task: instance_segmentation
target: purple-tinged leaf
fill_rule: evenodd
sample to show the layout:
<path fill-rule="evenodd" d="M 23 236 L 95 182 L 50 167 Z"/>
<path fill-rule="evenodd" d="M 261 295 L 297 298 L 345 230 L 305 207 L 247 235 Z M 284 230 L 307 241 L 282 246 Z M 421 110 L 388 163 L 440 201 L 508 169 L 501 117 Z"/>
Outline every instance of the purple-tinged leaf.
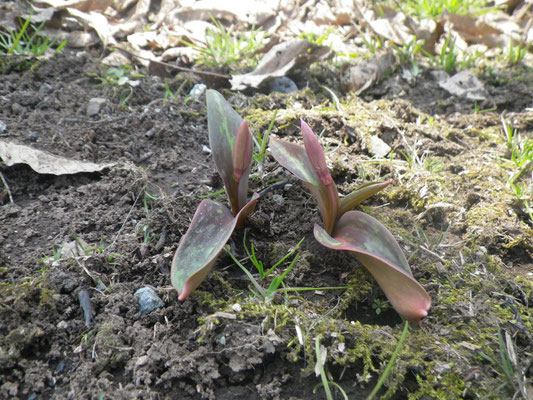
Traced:
<path fill-rule="evenodd" d="M 243 120 L 238 128 L 235 140 L 233 154 L 233 162 L 234 178 L 237 184 L 238 183 L 246 170 L 249 168 L 252 159 L 251 136 L 247 121 Z"/>
<path fill-rule="evenodd" d="M 338 220 L 332 237 L 321 226 L 315 225 L 314 232 L 315 237 L 323 246 L 337 250 L 347 250 L 352 252 L 374 277 L 397 312 L 408 320 L 418 324 L 427 314 L 431 304 L 431 299 L 425 290 L 413 277 L 404 254 L 392 235 L 379 221 L 365 213 L 357 211 L 348 211 Z"/>
<path fill-rule="evenodd" d="M 301 119 L 301 131 L 303 136 L 304 146 L 309 160 L 322 185 L 327 186 L 333 182 L 326 160 L 324 152 L 316 136 L 310 127 Z"/>
<path fill-rule="evenodd" d="M 185 300 L 203 281 L 214 264 L 216 259 L 233 232 L 238 222 L 242 221 L 244 215 L 250 215 L 259 196 L 255 193 L 251 200 L 247 203 L 235 217 L 227 208 L 211 200 L 203 200 L 198 207 L 189 228 L 181 240 L 172 262 L 171 273 L 171 281 L 173 286 L 178 292 L 180 301 Z"/>
<path fill-rule="evenodd" d="M 382 190 L 393 182 L 391 181 L 387 181 L 385 182 L 370 182 L 363 185 L 340 200 L 340 208 L 339 215 L 342 215 L 356 207 L 363 201 Z"/>
<path fill-rule="evenodd" d="M 337 189 L 328 169 L 323 151 L 315 135 L 306 123 L 302 120 L 302 133 L 304 136 L 304 146 L 282 141 L 271 137 L 270 144 L 271 153 L 278 163 L 287 169 L 297 177 L 305 182 L 311 192 L 316 199 L 327 232 L 332 232 L 336 221 L 339 215 L 338 213 L 340 205 Z"/>
<path fill-rule="evenodd" d="M 271 153 L 277 162 L 301 180 L 314 186 L 318 186 L 320 181 L 310 162 L 304 147 L 294 143 L 283 141 L 271 136 L 269 143 Z"/>
<path fill-rule="evenodd" d="M 235 179 L 234 172 L 234 163 L 235 157 L 244 160 L 249 152 L 250 155 L 253 153 L 253 142 L 250 138 L 248 149 L 244 149 L 242 145 L 243 138 L 240 139 L 241 144 L 236 144 L 236 137 L 243 120 L 238 114 L 219 92 L 209 89 L 206 94 L 208 119 L 209 141 L 216 167 L 224 183 L 226 190 L 232 209 L 234 216 L 247 202 L 248 179 L 246 171 L 250 172 L 248 167 L 242 171 L 242 177 L 238 180 Z M 248 150 L 244 155 L 233 155 L 236 148 L 240 151 Z M 241 135 L 244 137 L 247 131 L 250 136 L 249 130 L 246 129 Z"/>
<path fill-rule="evenodd" d="M 238 204 L 239 209 L 233 211 L 235 215 L 247 201 L 249 181 L 249 176 L 253 154 L 253 141 L 249 130 L 247 121 L 242 121 L 237 132 L 234 147 L 233 156 L 234 180 L 236 185 Z"/>
<path fill-rule="evenodd" d="M 326 186 L 320 185 L 316 186 L 306 183 L 306 185 L 313 196 L 317 200 L 317 204 L 326 230 L 328 232 L 332 232 L 338 217 L 339 201 L 337 188 L 334 182 L 331 184 Z"/>
<path fill-rule="evenodd" d="M 254 211 L 257 201 L 260 197 L 258 193 L 253 193 L 252 197 L 237 214 L 235 217 L 237 226 L 241 226 L 245 224 L 244 223 L 247 217 Z"/>

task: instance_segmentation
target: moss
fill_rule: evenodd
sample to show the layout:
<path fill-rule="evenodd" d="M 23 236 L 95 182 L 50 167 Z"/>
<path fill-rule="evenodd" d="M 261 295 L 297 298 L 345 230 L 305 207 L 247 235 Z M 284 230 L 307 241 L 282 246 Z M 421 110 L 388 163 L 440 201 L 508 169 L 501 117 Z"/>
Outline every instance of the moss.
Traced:
<path fill-rule="evenodd" d="M 44 336 L 44 331 L 40 328 L 36 326 L 21 326 L 10 331 L 0 343 L 9 348 L 6 355 L 10 358 L 18 359 L 23 352 L 30 350 L 32 346 L 37 346 L 37 341 Z"/>
<path fill-rule="evenodd" d="M 36 300 L 38 300 L 38 307 L 54 307 L 54 296 L 55 292 L 47 287 L 46 274 L 42 273 L 35 277 L 25 277 L 21 279 L 27 281 L 22 283 L 12 283 L 0 282 L 0 298 L 2 298 L 2 304 L 0 304 L 0 310 L 4 310 L 8 307 L 21 313 L 31 312 L 34 309 Z"/>
<path fill-rule="evenodd" d="M 99 355 L 94 365 L 95 374 L 97 374 L 104 370 L 111 370 L 120 366 L 129 359 L 128 351 L 128 347 L 117 333 L 118 329 L 111 323 L 106 323 L 99 327 L 94 337 L 94 347 L 91 351 L 95 352 Z"/>
<path fill-rule="evenodd" d="M 531 317 L 529 309 L 523 304 L 515 303 L 511 308 L 504 297 L 494 294 L 503 287 L 506 279 L 494 257 L 480 254 L 474 245 L 471 249 L 463 249 L 465 260 L 477 259 L 457 269 L 451 261 L 442 268 L 448 272 L 445 280 L 437 274 L 429 285 L 437 287 L 432 292 L 434 305 L 425 324 L 428 330 L 412 328 L 390 375 L 385 384 L 386 391 L 381 398 L 389 399 L 405 388 L 405 380 L 416 380 L 416 386 L 409 391 L 409 398 L 415 399 L 430 398 L 442 399 L 483 396 L 489 398 L 507 395 L 504 391 L 495 394 L 495 389 L 504 383 L 503 374 L 489 373 L 495 369 L 478 356 L 478 351 L 482 351 L 495 359 L 499 358 L 497 336 L 499 328 L 511 329 L 515 314 L 513 307 L 520 313 L 522 323 L 526 329 L 531 329 Z M 361 268 L 354 272 L 349 284 L 350 288 L 340 296 L 339 304 L 332 313 L 320 306 L 295 296 L 291 301 L 292 305 L 265 303 L 237 297 L 229 299 L 218 312 L 234 313 L 229 305 L 238 300 L 243 310 L 235 315 L 237 319 L 261 326 L 263 332 L 272 329 L 283 338 L 289 350 L 284 357 L 291 362 L 307 359 L 304 375 L 313 373 L 315 355 L 314 338 L 321 334 L 322 344 L 328 348 L 327 365 L 354 366 L 359 373 L 349 379 L 371 382 L 381 375 L 394 350 L 401 331 L 401 324 L 393 327 L 365 324 L 359 321 L 349 321 L 344 318 L 344 310 L 369 298 L 376 286 L 371 277 Z M 533 294 L 533 283 L 519 277 L 513 280 L 528 297 Z M 206 326 L 211 323 L 211 330 L 223 320 L 215 314 L 200 321 Z M 299 341 L 296 331 L 297 325 L 304 340 L 303 346 Z M 469 374 L 481 371 L 476 379 L 469 379 Z M 204 340 L 209 336 L 207 328 L 202 336 Z"/>
<path fill-rule="evenodd" d="M 497 390 L 505 381 L 502 371 L 479 356 L 479 351 L 499 360 L 498 331 L 506 330 L 516 339 L 518 354 L 530 354 L 533 348 L 530 337 L 524 333 L 532 330 L 532 315 L 526 304 L 533 304 L 533 282 L 525 276 L 511 277 L 501 268 L 503 251 L 516 251 L 519 257 L 531 250 L 532 230 L 522 224 L 510 205 L 514 195 L 507 190 L 494 148 L 504 151 L 499 136 L 500 123 L 496 115 L 492 124 L 480 120 L 477 126 L 459 131 L 444 120 L 435 119 L 415 110 L 408 110 L 398 123 L 407 140 L 421 137 L 444 141 L 455 141 L 464 147 L 475 146 L 480 151 L 454 154 L 455 147 L 442 147 L 443 154 L 431 155 L 447 166 L 437 174 L 426 171 L 426 165 L 389 163 L 384 170 L 402 185 L 382 191 L 380 201 L 390 203 L 390 208 L 362 206 L 362 210 L 375 216 L 405 243 L 418 243 L 412 232 L 415 220 L 432 233 L 442 232 L 428 212 L 438 202 L 449 204 L 439 220 L 449 230 L 451 238 L 434 248 L 440 258 L 415 250 L 410 261 L 421 283 L 431 295 L 433 305 L 422 329 L 412 328 L 386 383 L 385 399 L 395 396 L 407 396 L 411 399 L 490 398 L 502 398 L 508 395 L 505 389 Z M 362 267 L 350 276 L 349 289 L 341 293 L 333 310 L 324 303 L 311 302 L 295 296 L 287 304 L 263 303 L 239 294 L 224 300 L 206 294 L 202 301 L 220 311 L 234 313 L 239 321 L 261 326 L 263 332 L 273 329 L 287 347 L 283 354 L 290 361 L 306 360 L 304 374 L 313 374 L 315 354 L 314 337 L 321 335 L 321 342 L 328 350 L 327 366 L 339 365 L 356 374 L 344 378 L 371 384 L 381 375 L 395 348 L 402 327 L 363 323 L 355 306 L 368 306 L 379 289 L 375 281 Z M 251 108 L 259 105 L 271 110 L 287 104 L 288 108 L 277 113 L 277 130 L 285 130 L 303 114 L 306 119 L 318 119 L 317 126 L 336 126 L 338 120 L 355 130 L 362 145 L 353 148 L 365 148 L 365 139 L 390 126 L 389 117 L 393 118 L 394 105 L 386 100 L 366 103 L 355 97 L 344 100 L 342 113 L 329 109 L 296 109 L 290 102 L 297 101 L 297 97 L 266 97 L 248 109 L 250 122 L 265 130 L 274 112 Z M 350 179 L 356 172 L 353 166 L 342 161 L 354 149 L 342 149 L 334 158 L 335 174 Z M 287 250 L 283 244 L 273 244 L 263 258 L 277 261 Z M 243 310 L 235 314 L 229 306 L 238 300 Z M 375 169 L 376 179 L 385 179 L 384 172 Z M 223 320 L 213 315 L 214 327 Z M 205 317 L 200 322 L 207 327 L 210 317 Z M 503 232 L 505 226 L 521 228 Z M 296 326 L 303 334 L 298 338 Z M 476 194 L 469 201 L 467 194 Z M 204 339 L 210 334 L 206 329 Z"/>

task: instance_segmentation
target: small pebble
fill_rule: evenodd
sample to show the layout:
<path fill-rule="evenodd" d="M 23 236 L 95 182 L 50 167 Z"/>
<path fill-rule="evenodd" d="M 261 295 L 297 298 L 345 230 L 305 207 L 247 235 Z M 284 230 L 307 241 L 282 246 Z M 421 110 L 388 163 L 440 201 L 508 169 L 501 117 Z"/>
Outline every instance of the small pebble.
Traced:
<path fill-rule="evenodd" d="M 275 92 L 286 93 L 284 94 L 291 93 L 298 90 L 298 88 L 293 80 L 285 76 L 275 78 L 270 82 L 269 87 L 269 93 Z"/>
<path fill-rule="evenodd" d="M 63 320 L 61 321 L 56 325 L 58 329 L 67 329 L 68 327 L 68 323 L 65 321 Z"/>
<path fill-rule="evenodd" d="M 86 111 L 87 116 L 91 117 L 97 115 L 100 111 L 102 107 L 108 100 L 104 98 L 91 98 L 88 103 Z"/>
<path fill-rule="evenodd" d="M 278 194 L 271 195 L 273 200 L 278 206 L 282 206 L 284 202 L 284 200 L 283 196 Z"/>
<path fill-rule="evenodd" d="M 138 299 L 138 312 L 144 315 L 164 306 L 163 302 L 152 288 L 148 287 L 144 287 L 139 289 L 135 292 L 135 295 Z"/>
<path fill-rule="evenodd" d="M 4 133 L 7 129 L 7 124 L 2 120 L 0 120 L 0 133 Z"/>
<path fill-rule="evenodd" d="M 39 136 L 40 135 L 36 132 L 33 131 L 28 134 L 28 140 L 30 140 L 32 142 L 36 142 Z"/>
<path fill-rule="evenodd" d="M 53 91 L 53 87 L 48 83 L 44 83 L 39 89 L 39 93 L 43 95 L 47 94 Z"/>
<path fill-rule="evenodd" d="M 391 147 L 385 142 L 380 138 L 377 136 L 371 136 L 370 139 L 370 147 L 371 147 L 370 151 L 374 156 L 378 158 L 382 158 L 386 156 L 391 150 Z"/>
<path fill-rule="evenodd" d="M 189 95 L 192 99 L 196 101 L 200 101 L 201 96 L 206 92 L 207 86 L 204 84 L 195 84 L 192 88 L 189 93 Z"/>
<path fill-rule="evenodd" d="M 242 306 L 238 303 L 234 303 L 236 304 L 233 304 L 231 308 L 233 309 L 233 311 L 237 312 L 241 312 L 242 310 Z"/>

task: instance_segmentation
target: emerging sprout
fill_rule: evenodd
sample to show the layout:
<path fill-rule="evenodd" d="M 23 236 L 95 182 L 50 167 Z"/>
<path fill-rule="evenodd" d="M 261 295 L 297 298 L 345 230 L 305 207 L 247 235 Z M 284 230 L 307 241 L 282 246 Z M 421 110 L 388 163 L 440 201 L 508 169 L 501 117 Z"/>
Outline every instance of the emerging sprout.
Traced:
<path fill-rule="evenodd" d="M 376 219 L 360 211 L 350 211 L 364 200 L 388 186 L 391 182 L 374 182 L 366 184 L 342 199 L 339 199 L 337 188 L 327 167 L 325 155 L 316 136 L 308 125 L 302 119 L 301 124 L 304 146 L 271 138 L 270 145 L 272 154 L 279 163 L 304 182 L 316 199 L 324 224 L 324 228 L 314 225 L 314 236 L 323 246 L 333 249 L 350 251 L 368 270 L 374 276 L 392 305 L 400 315 L 413 322 L 418 323 L 427 315 L 431 302 L 429 295 L 413 277 L 405 256 L 390 232 Z"/>
<path fill-rule="evenodd" d="M 171 282 L 178 292 L 180 300 L 185 300 L 193 290 L 197 288 L 206 277 L 224 246 L 231 236 L 237 225 L 242 225 L 247 217 L 253 210 L 259 197 L 256 193 L 249 201 L 247 198 L 249 174 L 253 151 L 253 143 L 247 122 L 242 119 L 220 93 L 214 90 L 207 90 L 207 105 L 209 138 L 214 161 L 218 171 L 224 183 L 232 211 L 220 204 L 210 200 L 203 200 L 198 207 L 191 223 L 186 233 L 181 240 L 172 262 L 171 273 Z"/>

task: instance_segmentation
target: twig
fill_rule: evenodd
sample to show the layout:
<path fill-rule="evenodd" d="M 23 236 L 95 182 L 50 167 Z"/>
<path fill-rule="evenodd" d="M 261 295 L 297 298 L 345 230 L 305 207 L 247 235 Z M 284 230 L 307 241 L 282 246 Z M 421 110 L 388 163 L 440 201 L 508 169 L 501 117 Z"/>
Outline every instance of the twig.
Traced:
<path fill-rule="evenodd" d="M 165 62 L 156 60 L 136 54 L 134 52 L 127 50 L 121 46 L 112 46 L 119 50 L 124 52 L 134 57 L 149 61 L 155 63 L 156 63 L 175 69 L 186 72 L 190 72 L 199 75 L 209 76 L 226 79 L 230 79 L 232 77 L 229 75 L 227 75 L 211 72 L 194 70 L 194 69 L 173 65 Z"/>
<path fill-rule="evenodd" d="M 92 120 L 79 118 L 64 118 L 59 121 L 58 124 L 61 124 L 62 122 L 66 122 L 70 123 L 75 122 L 79 122 L 85 124 L 104 124 L 116 122 L 128 118 L 128 115 L 124 115 L 113 118 L 96 120 Z"/>
<path fill-rule="evenodd" d="M 283 187 L 284 186 L 288 183 L 288 179 L 284 179 L 284 180 L 274 183 L 264 188 L 258 192 L 260 198 L 261 197 L 262 197 L 268 193 L 279 187 Z M 247 200 L 249 201 L 251 198 Z"/>
<path fill-rule="evenodd" d="M 91 304 L 90 296 L 88 290 L 84 288 L 79 291 L 78 295 L 78 299 L 84 315 L 84 321 L 87 328 L 90 329 L 93 317 L 93 310 Z"/>
<path fill-rule="evenodd" d="M 13 205 L 14 203 L 14 202 L 12 194 L 8 184 L 4 177 L 2 173 L 0 171 L 0 177 L 7 191 L 9 198 L 10 201 Z"/>
<path fill-rule="evenodd" d="M 433 251 L 424 247 L 425 246 L 420 245 L 419 247 L 423 250 L 439 259 L 440 261 L 445 262 L 445 260 L 444 258 Z"/>

